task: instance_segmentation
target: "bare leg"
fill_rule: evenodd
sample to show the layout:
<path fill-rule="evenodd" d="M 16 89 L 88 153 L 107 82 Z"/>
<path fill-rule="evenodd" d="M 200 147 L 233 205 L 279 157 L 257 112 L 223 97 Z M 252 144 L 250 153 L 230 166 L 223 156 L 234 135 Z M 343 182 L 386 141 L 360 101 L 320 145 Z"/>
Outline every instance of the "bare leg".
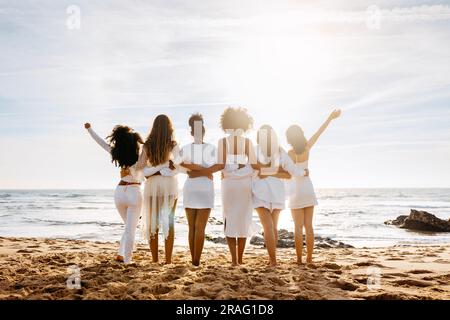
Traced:
<path fill-rule="evenodd" d="M 277 263 L 276 258 L 276 244 L 275 239 L 274 228 L 272 219 L 270 211 L 265 208 L 261 207 L 256 209 L 257 212 L 260 218 L 260 220 L 263 226 L 264 232 L 264 236 L 265 242 L 269 257 L 269 262 L 271 266 L 276 266 Z"/>
<path fill-rule="evenodd" d="M 153 262 L 156 263 L 159 261 L 158 252 L 158 246 L 159 228 L 157 227 L 154 234 L 153 235 L 150 229 L 149 231 L 150 237 L 149 244 Z M 152 204 L 149 209 L 150 211 L 149 216 L 150 214 L 150 219 L 152 219 L 152 214 L 156 214 L 157 211 L 158 213 L 159 207 L 159 203 L 157 198 L 155 202 L 156 206 L 157 207 L 153 208 L 152 209 Z M 152 197 L 150 197 L 150 203 L 153 204 L 154 202 Z M 158 226 L 158 219 L 156 219 L 157 223 L 156 226 Z"/>
<path fill-rule="evenodd" d="M 237 265 L 236 241 L 236 238 L 227 237 L 227 241 L 229 248 L 232 259 L 232 265 L 235 266 Z"/>
<path fill-rule="evenodd" d="M 245 249 L 246 243 L 246 238 L 238 238 L 238 262 L 239 264 L 243 264 L 243 254 Z"/>
<path fill-rule="evenodd" d="M 152 257 L 152 261 L 156 263 L 159 261 L 158 256 L 158 239 L 159 229 L 156 229 L 156 234 L 151 236 L 150 241 L 150 248 Z"/>
<path fill-rule="evenodd" d="M 195 221 L 195 230 L 194 249 L 195 247 L 194 253 L 193 263 L 196 267 L 200 264 L 200 260 L 204 244 L 205 236 L 205 230 L 211 210 L 212 209 L 198 209 Z"/>
<path fill-rule="evenodd" d="M 176 198 L 169 217 L 169 233 L 167 238 L 165 241 L 165 255 L 166 261 L 165 259 L 165 264 L 171 264 L 172 262 L 172 255 L 174 243 L 174 233 L 175 235 L 174 228 L 174 217 L 176 208 L 177 200 Z"/>
<path fill-rule="evenodd" d="M 193 263 L 194 259 L 194 247 L 195 229 L 195 225 L 196 209 L 190 209 L 186 208 L 185 210 L 189 228 L 188 237 L 189 241 L 189 245 L 191 256 L 191 260 Z"/>
<path fill-rule="evenodd" d="M 294 221 L 295 227 L 295 245 L 297 257 L 297 263 L 302 265 L 303 238 L 304 215 L 304 210 L 302 209 L 292 209 L 292 216 Z"/>
<path fill-rule="evenodd" d="M 306 262 L 309 264 L 312 263 L 312 258 L 314 246 L 314 239 L 313 220 L 314 206 L 304 208 L 304 223 L 306 236 L 307 258 Z"/>
<path fill-rule="evenodd" d="M 278 209 L 274 209 L 271 214 L 273 225 L 273 230 L 275 237 L 275 244 L 277 248 L 278 242 L 278 225 L 279 217 L 281 212 L 282 211 Z"/>

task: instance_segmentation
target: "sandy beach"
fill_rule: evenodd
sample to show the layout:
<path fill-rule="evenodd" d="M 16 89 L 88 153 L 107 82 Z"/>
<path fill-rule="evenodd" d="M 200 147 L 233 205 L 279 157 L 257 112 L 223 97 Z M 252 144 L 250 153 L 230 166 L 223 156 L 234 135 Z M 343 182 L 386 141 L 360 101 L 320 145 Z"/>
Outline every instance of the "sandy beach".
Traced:
<path fill-rule="evenodd" d="M 118 247 L 116 243 L 95 242 L 75 240 L 59 240 L 24 238 L 0 238 L 0 299 L 450 299 L 450 245 L 349 249 L 317 249 L 314 264 L 310 266 L 296 266 L 294 251 L 289 249 L 278 249 L 279 267 L 275 269 L 267 266 L 267 254 L 264 249 L 251 246 L 246 250 L 244 265 L 236 267 L 230 265 L 226 246 L 208 244 L 203 255 L 203 263 L 198 267 L 190 266 L 188 248 L 175 247 L 173 265 L 152 264 L 147 246 L 139 245 L 134 255 L 135 263 L 126 266 L 112 260 Z M 79 266 L 82 289 L 68 289 L 66 282 L 69 275 L 67 268 L 73 265 Z"/>

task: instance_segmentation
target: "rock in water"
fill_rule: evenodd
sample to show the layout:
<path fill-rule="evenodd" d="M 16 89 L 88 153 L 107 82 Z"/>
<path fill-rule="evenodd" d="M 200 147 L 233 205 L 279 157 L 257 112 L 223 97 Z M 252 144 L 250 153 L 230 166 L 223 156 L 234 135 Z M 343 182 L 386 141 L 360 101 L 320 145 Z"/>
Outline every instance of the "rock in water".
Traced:
<path fill-rule="evenodd" d="M 442 232 L 450 232 L 450 220 L 448 221 L 438 218 L 434 215 L 425 211 L 418 211 L 411 208 L 411 212 L 409 216 L 402 215 L 398 217 L 394 220 L 386 221 L 385 224 L 390 225 L 394 225 L 405 229 L 421 231 Z"/>

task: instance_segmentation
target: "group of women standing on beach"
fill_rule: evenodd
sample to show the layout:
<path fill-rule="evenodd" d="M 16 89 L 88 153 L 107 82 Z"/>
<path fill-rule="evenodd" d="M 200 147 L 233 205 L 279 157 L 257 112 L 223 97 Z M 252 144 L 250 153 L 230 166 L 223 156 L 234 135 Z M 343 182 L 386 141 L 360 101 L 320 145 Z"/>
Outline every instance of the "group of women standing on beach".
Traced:
<path fill-rule="evenodd" d="M 171 263 L 174 240 L 174 219 L 178 196 L 177 174 L 188 174 L 183 190 L 183 203 L 189 227 L 189 245 L 192 263 L 199 266 L 205 238 L 205 230 L 211 211 L 214 207 L 214 190 L 213 173 L 222 171 L 221 189 L 224 229 L 233 265 L 242 264 L 246 241 L 256 230 L 252 219 L 253 209 L 257 211 L 264 230 L 264 235 L 270 265 L 276 266 L 276 245 L 278 241 L 278 221 L 280 213 L 285 207 L 285 199 L 288 198 L 295 226 L 295 243 L 298 263 L 302 264 L 303 248 L 303 228 L 306 232 L 307 263 L 311 263 L 314 243 L 314 236 L 312 223 L 314 208 L 318 203 L 309 174 L 308 166 L 309 152 L 333 119 L 340 117 L 340 110 L 334 110 L 317 132 L 308 140 L 299 126 L 291 125 L 286 132 L 286 137 L 291 149 L 287 152 L 280 147 L 277 135 L 271 126 L 263 125 L 258 131 L 256 148 L 244 134 L 252 127 L 253 120 L 244 108 L 226 108 L 221 117 L 221 126 L 226 136 L 219 140 L 217 147 L 204 142 L 205 130 L 203 117 L 199 114 L 192 115 L 189 120 L 193 142 L 181 148 L 176 144 L 172 123 L 166 115 L 159 115 L 155 119 L 150 133 L 145 141 L 128 126 L 116 126 L 106 142 L 96 134 L 88 122 L 85 127 L 98 144 L 111 154 L 112 160 L 121 170 L 121 179 L 115 191 L 115 204 L 125 224 L 116 260 L 127 263 L 131 263 L 136 231 L 141 215 L 143 235 L 149 243 L 153 261 L 158 263 L 158 235 L 161 230 L 165 240 L 165 263 Z M 145 181 L 143 193 L 140 186 Z"/>

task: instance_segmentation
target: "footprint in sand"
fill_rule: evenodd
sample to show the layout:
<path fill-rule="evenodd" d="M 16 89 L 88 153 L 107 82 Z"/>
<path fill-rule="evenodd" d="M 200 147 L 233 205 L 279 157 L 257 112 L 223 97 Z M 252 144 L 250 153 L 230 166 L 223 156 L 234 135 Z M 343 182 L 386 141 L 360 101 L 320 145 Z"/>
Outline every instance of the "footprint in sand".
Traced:
<path fill-rule="evenodd" d="M 354 264 L 355 266 L 362 267 L 367 267 L 371 266 L 378 267 L 384 267 L 384 266 L 380 264 L 373 261 L 361 261 L 363 262 L 358 262 Z"/>
<path fill-rule="evenodd" d="M 450 261 L 445 259 L 437 259 L 433 261 L 433 262 L 437 263 L 441 263 L 445 264 L 449 263 L 450 265 Z"/>
<path fill-rule="evenodd" d="M 426 281 L 417 280 L 413 279 L 402 279 L 391 282 L 401 286 L 407 286 L 424 287 L 428 287 L 433 285 L 434 284 Z"/>
<path fill-rule="evenodd" d="M 333 285 L 338 288 L 347 291 L 354 291 L 359 288 L 359 285 L 356 284 L 345 279 L 340 279 L 332 282 Z"/>
<path fill-rule="evenodd" d="M 390 257 L 385 260 L 394 261 L 400 261 L 404 260 L 403 258 L 392 256 L 394 257 Z"/>
<path fill-rule="evenodd" d="M 408 273 L 415 274 L 420 274 L 433 273 L 432 271 L 426 270 L 422 270 L 416 269 L 418 270 L 412 270 L 408 271 Z"/>

